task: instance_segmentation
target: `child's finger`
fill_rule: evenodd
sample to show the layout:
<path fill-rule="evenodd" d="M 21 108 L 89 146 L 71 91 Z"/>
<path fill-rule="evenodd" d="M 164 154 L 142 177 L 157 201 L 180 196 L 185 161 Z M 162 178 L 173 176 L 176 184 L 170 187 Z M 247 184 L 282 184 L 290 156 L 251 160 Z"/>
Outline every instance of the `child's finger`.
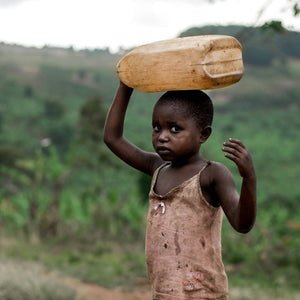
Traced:
<path fill-rule="evenodd" d="M 241 151 L 245 149 L 244 148 L 238 144 L 228 142 L 224 142 L 223 145 L 227 147 Z"/>
<path fill-rule="evenodd" d="M 240 157 L 241 152 L 234 148 L 227 148 L 223 147 L 222 150 L 223 152 L 227 152 L 230 156 L 231 158 L 231 156 Z M 227 156 L 226 154 L 225 156 Z"/>
<path fill-rule="evenodd" d="M 227 158 L 234 162 L 234 163 L 238 164 L 239 158 L 237 156 L 227 153 L 225 155 L 226 159 Z"/>
<path fill-rule="evenodd" d="M 229 140 L 230 142 L 238 145 L 243 148 L 247 148 L 245 146 L 240 140 L 232 138 L 229 138 Z"/>
<path fill-rule="evenodd" d="M 243 148 L 238 144 L 227 142 L 225 142 L 224 141 L 223 146 L 226 146 L 222 148 L 223 151 L 231 153 L 231 154 L 238 155 L 244 151 L 244 148 Z"/>
<path fill-rule="evenodd" d="M 230 137 L 229 142 L 224 142 L 223 145 L 230 148 L 234 149 L 239 153 L 235 153 L 235 151 L 234 150 L 234 154 L 238 155 L 241 154 L 241 155 L 243 154 L 245 155 L 248 151 L 247 147 L 239 140 L 231 138 Z"/>

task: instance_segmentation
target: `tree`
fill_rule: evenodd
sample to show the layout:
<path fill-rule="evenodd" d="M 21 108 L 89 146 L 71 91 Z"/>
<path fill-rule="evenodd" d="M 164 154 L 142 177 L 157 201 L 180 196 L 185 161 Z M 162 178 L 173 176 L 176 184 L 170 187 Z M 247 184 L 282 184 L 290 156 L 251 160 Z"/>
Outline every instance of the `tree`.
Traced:
<path fill-rule="evenodd" d="M 77 154 L 77 164 L 80 164 L 82 166 L 87 166 L 92 168 L 97 169 L 103 160 L 104 150 L 102 146 L 103 134 L 103 129 L 106 115 L 102 100 L 98 95 L 87 100 L 83 106 L 80 111 L 79 119 L 77 127 L 77 136 L 75 140 L 76 148 L 78 149 Z"/>

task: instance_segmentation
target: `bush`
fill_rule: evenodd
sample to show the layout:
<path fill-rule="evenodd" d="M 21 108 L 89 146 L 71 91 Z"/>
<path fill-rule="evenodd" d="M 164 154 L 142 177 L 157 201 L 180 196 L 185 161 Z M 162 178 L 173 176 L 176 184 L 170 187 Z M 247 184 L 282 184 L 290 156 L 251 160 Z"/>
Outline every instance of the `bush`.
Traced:
<path fill-rule="evenodd" d="M 63 282 L 57 274 L 54 278 L 53 274 L 48 275 L 40 265 L 29 263 L 16 263 L 0 261 L 0 299 L 4 300 L 69 300 L 76 299 L 76 292 L 69 287 L 63 284 Z"/>

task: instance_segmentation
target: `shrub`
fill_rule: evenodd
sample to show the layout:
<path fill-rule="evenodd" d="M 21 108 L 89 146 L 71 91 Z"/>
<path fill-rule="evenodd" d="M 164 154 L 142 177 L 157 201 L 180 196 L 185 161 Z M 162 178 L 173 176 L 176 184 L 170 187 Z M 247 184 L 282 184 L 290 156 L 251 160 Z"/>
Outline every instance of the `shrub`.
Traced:
<path fill-rule="evenodd" d="M 76 292 L 69 287 L 63 284 L 63 282 L 58 275 L 47 274 L 40 265 L 29 263 L 17 263 L 0 261 L 0 299 L 5 300 L 72 300 L 76 299 Z"/>

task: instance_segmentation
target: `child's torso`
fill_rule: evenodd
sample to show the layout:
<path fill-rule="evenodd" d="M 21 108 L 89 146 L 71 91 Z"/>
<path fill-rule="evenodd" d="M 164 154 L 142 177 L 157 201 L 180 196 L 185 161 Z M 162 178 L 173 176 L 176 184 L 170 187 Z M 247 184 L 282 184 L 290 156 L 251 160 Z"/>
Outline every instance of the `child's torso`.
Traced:
<path fill-rule="evenodd" d="M 157 176 L 164 166 L 157 170 L 153 177 L 150 195 L 146 241 L 146 257 L 149 277 L 153 285 L 154 299 L 227 299 L 227 279 L 221 257 L 221 245 L 220 236 L 221 232 L 222 212 L 221 208 L 215 208 L 208 203 L 203 196 L 199 182 L 201 173 L 209 163 L 207 163 L 201 171 L 179 184 L 157 189 Z M 158 192 L 164 191 L 164 196 L 159 195 Z"/>

